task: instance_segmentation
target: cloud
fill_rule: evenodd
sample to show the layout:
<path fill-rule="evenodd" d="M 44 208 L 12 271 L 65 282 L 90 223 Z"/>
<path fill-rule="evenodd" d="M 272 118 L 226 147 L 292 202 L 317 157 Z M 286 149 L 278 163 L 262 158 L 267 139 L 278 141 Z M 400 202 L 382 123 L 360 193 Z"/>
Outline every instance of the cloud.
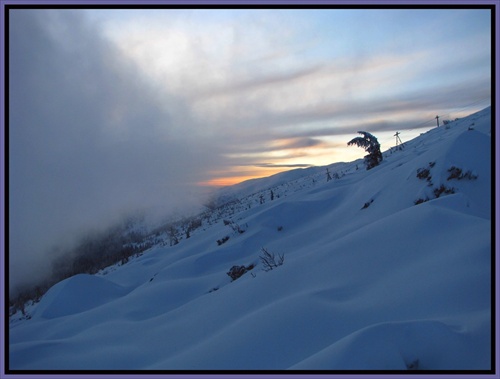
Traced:
<path fill-rule="evenodd" d="M 196 183 L 207 179 L 210 169 L 223 166 L 216 141 L 198 138 L 197 131 L 203 130 L 190 116 L 189 108 L 182 100 L 166 91 L 159 92 L 145 82 L 141 73 L 91 24 L 80 13 L 71 11 L 52 11 L 10 10 L 9 93 L 9 254 L 11 290 L 31 279 L 38 279 L 50 272 L 50 261 L 47 254 L 55 245 L 69 245 L 90 228 L 101 228 L 119 219 L 129 212 L 146 209 L 160 209 L 165 213 L 180 205 L 196 203 Z"/>
<path fill-rule="evenodd" d="M 257 163 L 253 165 L 257 167 L 270 168 L 304 168 L 311 167 L 314 165 L 308 164 L 300 164 L 302 163 L 294 164 L 282 164 L 264 163 Z"/>
<path fill-rule="evenodd" d="M 262 155 L 287 149 L 279 143 L 292 138 L 317 138 L 355 133 L 359 130 L 393 131 L 412 127 L 437 114 L 447 113 L 452 103 L 470 104 L 488 92 L 490 78 L 488 72 L 491 53 L 484 45 L 484 30 L 476 20 L 475 33 L 466 32 L 469 14 L 430 11 L 422 13 L 399 11 L 328 12 L 244 11 L 230 11 L 215 14 L 213 18 L 202 12 L 193 12 L 188 15 L 166 11 L 151 22 L 117 23 L 114 28 L 114 40 L 147 74 L 166 86 L 171 86 L 190 106 L 191 114 L 203 127 L 204 132 L 218 140 L 223 154 L 238 165 L 243 157 L 250 163 L 260 162 L 267 157 L 276 159 L 276 154 Z M 437 28 L 421 29 L 422 21 L 433 23 Z M 438 26 L 446 21 L 446 33 L 441 33 Z M 459 27 L 460 39 L 454 39 L 452 31 L 456 32 Z M 457 49 L 457 44 L 465 46 L 463 50 Z M 310 146 L 311 150 L 325 146 Z"/>
<path fill-rule="evenodd" d="M 219 96 L 233 96 L 237 93 L 278 86 L 282 84 L 288 85 L 292 82 L 297 81 L 306 80 L 322 70 L 322 66 L 317 65 L 310 67 L 306 67 L 298 69 L 294 69 L 290 72 L 284 72 L 264 73 L 260 76 L 242 81 L 241 79 L 235 78 L 235 81 L 223 86 L 216 87 L 209 90 L 200 91 L 193 96 L 193 101 L 209 98 L 213 98 Z"/>

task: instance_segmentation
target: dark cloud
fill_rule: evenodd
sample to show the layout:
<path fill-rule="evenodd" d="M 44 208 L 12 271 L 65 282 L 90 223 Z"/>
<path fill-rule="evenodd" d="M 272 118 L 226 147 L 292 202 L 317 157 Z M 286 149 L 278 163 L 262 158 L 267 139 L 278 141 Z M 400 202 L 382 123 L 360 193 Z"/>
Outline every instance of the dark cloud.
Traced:
<path fill-rule="evenodd" d="M 283 114 L 280 123 L 288 125 L 298 124 L 306 122 L 332 122 L 332 127 L 328 135 L 348 134 L 360 126 L 344 127 L 336 120 L 346 116 L 354 119 L 353 115 L 357 115 L 360 119 L 369 116 L 376 118 L 383 116 L 387 121 L 368 124 L 376 130 L 386 130 L 392 128 L 398 122 L 391 118 L 391 112 L 397 117 L 397 113 L 406 113 L 415 119 L 403 122 L 410 128 L 426 119 L 431 114 L 438 113 L 473 103 L 482 98 L 488 98 L 490 94 L 490 83 L 487 79 L 478 81 L 474 80 L 456 83 L 452 85 L 406 93 L 396 97 L 372 99 L 365 101 L 352 101 L 344 103 L 335 103 L 325 104 Z M 421 110 L 428 113 L 417 114 L 415 110 Z M 305 134 L 309 136 L 316 136 L 312 127 L 312 134 Z"/>
<path fill-rule="evenodd" d="M 304 168 L 311 167 L 314 165 L 308 164 L 282 164 L 264 163 L 257 163 L 252 165 L 256 167 L 269 168 Z"/>
<path fill-rule="evenodd" d="M 9 141 L 9 249 L 11 290 L 21 283 L 44 276 L 51 265 L 46 255 L 55 245 L 72 243 L 80 232 L 106 225 L 133 211 L 146 209 L 160 209 L 165 212 L 183 204 L 196 202 L 195 183 L 207 179 L 210 168 L 221 166 L 216 141 L 202 140 L 193 135 L 198 126 L 190 117 L 187 106 L 173 96 L 157 92 L 145 84 L 137 70 L 103 38 L 97 29 L 78 13 L 71 11 L 51 11 L 11 10 L 9 14 Z"/>
<path fill-rule="evenodd" d="M 428 122 L 424 123 L 427 125 L 422 125 L 421 119 L 398 121 L 361 122 L 352 124 L 348 126 L 344 126 L 337 124 L 327 127 L 311 128 L 306 130 L 285 132 L 283 134 L 290 138 L 310 138 L 315 137 L 316 140 L 321 139 L 317 137 L 328 137 L 355 134 L 361 130 L 372 132 L 377 132 L 401 130 L 413 129 L 413 128 L 418 127 L 431 126 L 432 122 L 432 117 Z"/>
<path fill-rule="evenodd" d="M 282 149 L 296 149 L 312 147 L 319 146 L 325 143 L 319 139 L 312 138 L 308 137 L 304 138 L 296 138 L 289 142 L 284 145 Z"/>
<path fill-rule="evenodd" d="M 268 131 L 268 133 L 260 138 L 256 138 L 255 143 L 249 143 L 248 139 L 245 139 L 245 144 L 241 144 L 242 141 L 236 141 L 230 146 L 226 146 L 226 151 L 236 154 L 255 154 L 286 150 L 303 149 L 325 145 L 325 142 L 319 139 L 308 137 L 295 137 L 289 138 L 285 135 L 282 139 L 277 136 L 271 140 L 275 143 L 267 143 L 273 133 L 272 131 Z"/>

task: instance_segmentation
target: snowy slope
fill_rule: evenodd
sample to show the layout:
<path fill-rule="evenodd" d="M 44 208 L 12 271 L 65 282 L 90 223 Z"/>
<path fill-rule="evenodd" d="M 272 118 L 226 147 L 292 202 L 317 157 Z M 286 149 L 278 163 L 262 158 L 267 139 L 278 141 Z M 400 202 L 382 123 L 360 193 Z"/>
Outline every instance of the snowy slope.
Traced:
<path fill-rule="evenodd" d="M 331 172 L 340 172 L 339 178 L 326 182 L 326 168 L 298 170 L 240 185 L 224 193 L 240 200 L 230 219 L 243 228 L 244 233 L 236 233 L 223 220 L 199 230 L 176 246 L 157 246 L 124 265 L 111 267 L 97 275 L 78 275 L 57 284 L 30 311 L 32 319 L 10 322 L 10 369 L 41 369 L 280 370 L 349 370 L 353 369 L 388 370 L 489 370 L 491 360 L 491 119 L 489 108 L 440 128 L 436 128 L 407 143 L 404 150 L 384 153 L 383 164 L 367 172 L 358 161 L 329 166 Z M 261 248 L 284 256 L 283 264 L 270 271 L 262 271 Z M 233 282 L 226 274 L 233 265 L 257 266 Z M 463 177 L 450 179 L 450 167 L 461 168 Z M 226 236 L 230 237 L 223 245 L 215 242 Z M 277 195 L 270 201 L 270 188 Z M 261 205 L 259 196 L 267 196 Z"/>

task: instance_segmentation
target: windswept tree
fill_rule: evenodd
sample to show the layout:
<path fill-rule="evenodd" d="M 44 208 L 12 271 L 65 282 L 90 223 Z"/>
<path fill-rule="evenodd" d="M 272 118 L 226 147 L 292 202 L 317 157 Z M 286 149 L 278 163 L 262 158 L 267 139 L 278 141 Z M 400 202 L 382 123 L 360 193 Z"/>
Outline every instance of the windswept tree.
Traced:
<path fill-rule="evenodd" d="M 353 145 L 364 148 L 367 153 L 369 154 L 364 157 L 364 161 L 367 169 L 368 170 L 378 165 L 382 162 L 383 158 L 382 154 L 380 150 L 380 145 L 376 137 L 371 134 L 367 132 L 361 131 L 357 132 L 364 137 L 357 137 L 353 139 L 347 143 L 348 146 Z"/>

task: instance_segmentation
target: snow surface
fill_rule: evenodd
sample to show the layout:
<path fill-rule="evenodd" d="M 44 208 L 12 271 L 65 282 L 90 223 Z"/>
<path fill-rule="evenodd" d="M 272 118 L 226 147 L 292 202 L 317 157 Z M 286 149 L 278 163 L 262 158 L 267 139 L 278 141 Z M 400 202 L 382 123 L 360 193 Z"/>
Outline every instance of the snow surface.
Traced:
<path fill-rule="evenodd" d="M 491 208 L 491 122 L 490 108 L 426 133 L 405 144 L 404 150 L 384 153 L 382 165 L 367 171 L 359 161 L 328 166 L 332 174 L 337 172 L 341 178 L 326 182 L 326 167 L 291 171 L 224 189 L 224 198 L 239 199 L 231 220 L 246 228 L 240 235 L 222 221 L 205 225 L 176 246 L 156 246 L 125 264 L 113 266 L 96 275 L 76 275 L 53 286 L 38 303 L 29 308 L 31 319 L 19 320 L 17 315 L 11 317 L 9 331 L 9 364 L 11 370 L 134 370 L 408 370 L 489 370 L 491 366 L 491 269 L 492 249 Z M 284 264 L 266 273 L 259 258 L 262 248 L 285 257 Z M 478 179 L 447 180 L 452 165 L 472 172 Z M 233 265 L 257 266 L 233 282 L 226 274 Z M 455 191 L 435 198 L 434 190 L 442 184 Z M 416 177 L 419 169 L 428 168 L 431 181 Z M 231 237 L 223 245 L 215 243 L 226 235 Z M 428 201 L 414 205 L 418 198 Z M 276 196 L 270 201 L 270 188 Z M 264 205 L 257 200 L 264 194 Z"/>

